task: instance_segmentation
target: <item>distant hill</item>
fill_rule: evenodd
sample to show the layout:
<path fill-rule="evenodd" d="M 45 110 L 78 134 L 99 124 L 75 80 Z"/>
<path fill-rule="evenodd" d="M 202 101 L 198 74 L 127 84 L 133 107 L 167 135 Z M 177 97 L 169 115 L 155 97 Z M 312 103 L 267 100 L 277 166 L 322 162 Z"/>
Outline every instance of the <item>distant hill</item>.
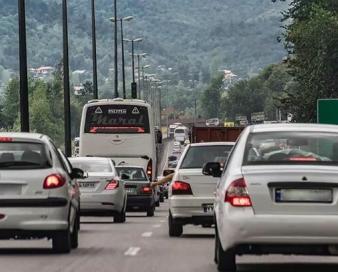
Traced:
<path fill-rule="evenodd" d="M 150 53 L 147 62 L 154 66 L 161 65 L 172 68 L 178 79 L 187 80 L 193 75 L 207 75 L 210 71 L 224 68 L 232 70 L 236 74 L 245 77 L 249 74 L 257 72 L 268 64 L 280 61 L 285 54 L 282 44 L 277 42 L 277 37 L 281 31 L 280 12 L 288 7 L 288 2 L 273 3 L 269 0 L 135 0 L 119 0 L 119 15 L 127 16 L 131 15 L 135 17 L 134 21 L 125 23 L 125 37 L 136 37 L 140 36 L 144 38 L 140 50 Z M 55 66 L 62 58 L 61 51 L 62 45 L 61 0 L 27 0 L 27 29 L 29 66 L 34 67 L 45 65 Z M 69 1 L 70 47 L 71 66 L 72 70 L 81 69 L 91 70 L 91 25 L 90 0 Z M 0 0 L 0 65 L 6 69 L 18 70 L 17 1 Z M 97 17 L 98 61 L 99 71 L 102 76 L 107 76 L 113 61 L 113 27 L 109 19 L 113 14 L 112 0 L 97 0 Z"/>

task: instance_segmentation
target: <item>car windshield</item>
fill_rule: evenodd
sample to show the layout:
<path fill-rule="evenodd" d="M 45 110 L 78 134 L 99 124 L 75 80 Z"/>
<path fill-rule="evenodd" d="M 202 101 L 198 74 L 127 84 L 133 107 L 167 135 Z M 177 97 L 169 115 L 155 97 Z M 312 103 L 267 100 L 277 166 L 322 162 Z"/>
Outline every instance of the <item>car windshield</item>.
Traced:
<path fill-rule="evenodd" d="M 46 147 L 44 144 L 40 143 L 16 142 L 7 142 L 5 143 L 0 143 L 0 169 L 3 170 L 10 169 L 8 170 L 31 169 L 39 169 L 50 168 L 52 164 L 51 162 L 51 158 L 47 156 Z"/>
<path fill-rule="evenodd" d="M 211 146 L 193 146 L 189 148 L 179 169 L 202 168 L 205 163 L 210 162 L 219 162 L 224 165 L 226 161 L 233 146 L 231 145 L 215 145 Z"/>
<path fill-rule="evenodd" d="M 146 175 L 143 169 L 142 168 L 128 167 L 117 167 L 117 172 L 120 178 L 125 180 L 134 181 L 146 181 L 148 180 Z"/>
<path fill-rule="evenodd" d="M 277 164 L 319 164 L 338 165 L 338 135 L 333 133 L 313 132 L 270 132 L 268 133 L 254 133 L 250 135 L 246 144 L 246 149 L 243 163 L 244 165 Z"/>
<path fill-rule="evenodd" d="M 113 170 L 111 166 L 108 161 L 109 160 L 74 160 L 70 159 L 71 162 L 73 167 L 75 168 L 79 168 L 85 171 L 86 172 L 103 172 L 107 173 L 109 172 L 113 172 Z"/>

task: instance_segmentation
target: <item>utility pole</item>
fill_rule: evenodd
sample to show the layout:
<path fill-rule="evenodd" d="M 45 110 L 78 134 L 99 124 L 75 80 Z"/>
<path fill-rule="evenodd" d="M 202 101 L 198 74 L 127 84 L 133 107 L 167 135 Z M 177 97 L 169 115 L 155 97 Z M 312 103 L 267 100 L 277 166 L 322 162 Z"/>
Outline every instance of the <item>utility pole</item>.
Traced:
<path fill-rule="evenodd" d="M 126 99 L 126 90 L 125 73 L 125 63 L 124 46 L 123 29 L 123 18 L 120 19 L 121 29 L 121 42 L 122 58 L 122 70 L 123 86 L 123 98 Z M 117 22 L 114 23 L 117 24 Z"/>
<path fill-rule="evenodd" d="M 20 75 L 20 114 L 21 132 L 29 132 L 29 110 L 28 91 L 28 87 L 27 64 L 27 55 L 26 34 L 26 30 L 25 7 L 25 0 L 18 0 L 18 6 L 19 28 L 19 43 Z"/>
<path fill-rule="evenodd" d="M 95 0 L 91 0 L 92 20 L 92 49 L 93 69 L 93 95 L 94 99 L 98 99 L 98 92 L 97 73 L 97 60 L 96 41 L 96 25 L 95 6 Z"/>
<path fill-rule="evenodd" d="M 115 75 L 114 78 L 115 79 L 114 86 L 114 96 L 115 98 L 119 97 L 118 86 L 118 50 L 117 45 L 118 47 L 117 40 L 117 23 L 115 23 L 114 26 L 114 64 L 114 70 L 115 68 L 114 75 Z M 117 0 L 114 0 L 114 17 L 117 18 Z"/>
<path fill-rule="evenodd" d="M 65 153 L 69 158 L 72 154 L 71 135 L 71 123 L 70 100 L 70 94 L 69 71 L 69 63 L 68 40 L 68 23 L 67 4 L 67 0 L 63 0 L 62 4 L 63 14 L 63 72 L 64 94 L 64 129 L 65 137 L 64 135 L 65 145 Z"/>

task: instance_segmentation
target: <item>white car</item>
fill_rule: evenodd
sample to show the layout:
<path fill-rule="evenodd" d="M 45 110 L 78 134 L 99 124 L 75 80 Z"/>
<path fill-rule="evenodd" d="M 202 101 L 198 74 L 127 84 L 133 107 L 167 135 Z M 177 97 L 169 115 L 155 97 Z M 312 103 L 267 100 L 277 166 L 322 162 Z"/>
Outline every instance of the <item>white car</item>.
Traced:
<path fill-rule="evenodd" d="M 243 132 L 227 163 L 225 170 L 221 172 L 220 165 L 214 162 L 209 163 L 204 167 L 203 172 L 208 175 L 212 174 L 218 181 L 215 203 L 216 231 L 215 256 L 219 271 L 236 271 L 236 255 L 249 254 L 325 254 L 337 254 L 338 248 L 338 126 L 311 124 L 276 124 L 274 125 L 260 125 L 247 127 Z"/>
<path fill-rule="evenodd" d="M 169 188 L 169 236 L 180 236 L 183 231 L 183 225 L 187 224 L 204 225 L 213 225 L 213 210 L 214 194 L 216 186 L 216 180 L 210 177 L 204 176 L 202 172 L 203 165 L 210 161 L 225 163 L 230 152 L 234 144 L 233 142 L 217 142 L 213 143 L 201 143 L 188 145 L 185 150 L 176 168 L 174 176 Z"/>
<path fill-rule="evenodd" d="M 114 217 L 114 222 L 119 223 L 124 223 L 126 219 L 127 194 L 125 188 L 125 184 L 120 178 L 111 159 L 107 158 L 93 157 L 78 157 L 74 158 L 69 158 L 69 159 L 73 166 L 82 169 L 88 173 L 88 177 L 79 181 L 81 196 L 80 211 L 82 215 L 109 215 Z"/>
<path fill-rule="evenodd" d="M 78 233 L 80 224 L 79 215 L 79 191 L 76 179 L 83 178 L 84 174 L 82 170 L 73 168 L 63 154 L 57 149 L 52 141 L 45 135 L 29 133 L 0 133 L 0 239 L 16 239 L 45 238 L 52 239 L 53 250 L 60 253 L 68 253 L 72 248 L 78 248 Z"/>

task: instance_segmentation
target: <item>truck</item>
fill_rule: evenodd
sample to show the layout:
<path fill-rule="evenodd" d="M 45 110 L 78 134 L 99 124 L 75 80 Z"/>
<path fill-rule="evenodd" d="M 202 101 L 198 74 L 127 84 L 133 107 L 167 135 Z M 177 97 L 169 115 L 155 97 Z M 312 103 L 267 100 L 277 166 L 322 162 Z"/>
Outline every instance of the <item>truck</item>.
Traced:
<path fill-rule="evenodd" d="M 224 141 L 235 142 L 241 133 L 243 131 L 244 127 L 201 127 L 193 126 L 192 129 L 191 142 L 193 143 L 208 142 L 217 142 Z"/>

